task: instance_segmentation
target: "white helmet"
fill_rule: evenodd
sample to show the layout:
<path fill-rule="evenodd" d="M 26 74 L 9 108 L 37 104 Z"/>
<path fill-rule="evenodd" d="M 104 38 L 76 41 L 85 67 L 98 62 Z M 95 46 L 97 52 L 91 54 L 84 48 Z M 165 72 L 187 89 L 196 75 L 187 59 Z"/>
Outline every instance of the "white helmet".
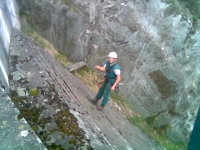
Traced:
<path fill-rule="evenodd" d="M 113 58 L 117 58 L 117 53 L 115 52 L 110 52 L 108 56 L 109 57 Z"/>

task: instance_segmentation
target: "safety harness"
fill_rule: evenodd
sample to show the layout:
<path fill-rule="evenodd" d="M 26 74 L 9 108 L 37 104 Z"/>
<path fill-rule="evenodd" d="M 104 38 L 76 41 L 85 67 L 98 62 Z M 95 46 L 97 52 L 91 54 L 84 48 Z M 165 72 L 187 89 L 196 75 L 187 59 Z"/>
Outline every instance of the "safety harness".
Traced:
<path fill-rule="evenodd" d="M 118 64 L 116 63 L 114 63 L 114 64 L 110 66 L 106 66 L 106 74 L 104 74 L 104 77 L 107 78 L 109 79 L 107 80 L 111 79 L 115 79 L 117 77 L 112 77 L 112 78 L 108 76 L 112 68 L 116 65 Z"/>
<path fill-rule="evenodd" d="M 116 63 L 111 66 L 107 65 L 106 68 L 106 74 L 105 72 L 104 77 L 101 81 L 101 82 L 98 83 L 98 87 L 100 88 L 102 84 L 105 80 L 107 78 L 109 82 L 112 86 L 112 84 L 109 80 L 110 79 L 116 79 L 114 78 L 109 78 L 108 75 L 112 68 L 116 65 L 118 64 Z"/>

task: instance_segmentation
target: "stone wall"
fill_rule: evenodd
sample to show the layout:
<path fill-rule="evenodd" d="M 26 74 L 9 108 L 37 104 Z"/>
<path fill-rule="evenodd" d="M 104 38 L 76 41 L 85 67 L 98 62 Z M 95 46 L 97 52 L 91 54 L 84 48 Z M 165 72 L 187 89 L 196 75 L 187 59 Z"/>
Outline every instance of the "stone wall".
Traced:
<path fill-rule="evenodd" d="M 15 1 L 13 0 L 1 0 L 0 3 L 0 8 L 1 6 L 0 13 L 0 69 L 0 84 L 2 88 L 4 88 L 9 94 L 9 88 L 8 71 L 9 51 L 10 37 L 14 28 L 19 28 L 19 24 L 18 17 L 17 19 L 18 14 Z"/>

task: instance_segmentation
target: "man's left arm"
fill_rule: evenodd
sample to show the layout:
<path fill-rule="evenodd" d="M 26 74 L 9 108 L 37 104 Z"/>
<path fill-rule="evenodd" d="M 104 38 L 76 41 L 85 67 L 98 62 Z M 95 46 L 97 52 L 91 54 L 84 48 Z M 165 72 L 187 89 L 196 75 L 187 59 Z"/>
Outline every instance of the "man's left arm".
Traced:
<path fill-rule="evenodd" d="M 119 83 L 121 79 L 121 75 L 120 74 L 116 74 L 117 78 L 116 76 L 116 80 L 112 87 L 111 86 L 111 91 L 114 91 L 116 87 Z"/>

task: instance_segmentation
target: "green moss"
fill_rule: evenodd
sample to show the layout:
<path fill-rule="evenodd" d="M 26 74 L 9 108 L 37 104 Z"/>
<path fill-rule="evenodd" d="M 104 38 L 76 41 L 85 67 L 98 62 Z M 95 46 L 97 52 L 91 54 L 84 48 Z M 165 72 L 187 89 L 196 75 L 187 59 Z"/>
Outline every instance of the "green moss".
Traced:
<path fill-rule="evenodd" d="M 71 115 L 71 113 L 67 110 L 69 109 L 64 109 L 66 110 L 63 110 L 59 112 L 54 116 L 56 116 L 56 120 L 55 121 L 58 126 L 58 127 L 62 132 L 67 134 L 68 135 L 72 135 L 79 136 L 83 137 L 82 131 L 80 129 L 77 123 L 77 121 L 75 117 Z M 66 124 L 67 122 L 67 126 Z"/>
<path fill-rule="evenodd" d="M 36 88 L 34 88 L 30 90 L 29 94 L 32 96 L 37 96 L 40 92 L 40 90 Z"/>

